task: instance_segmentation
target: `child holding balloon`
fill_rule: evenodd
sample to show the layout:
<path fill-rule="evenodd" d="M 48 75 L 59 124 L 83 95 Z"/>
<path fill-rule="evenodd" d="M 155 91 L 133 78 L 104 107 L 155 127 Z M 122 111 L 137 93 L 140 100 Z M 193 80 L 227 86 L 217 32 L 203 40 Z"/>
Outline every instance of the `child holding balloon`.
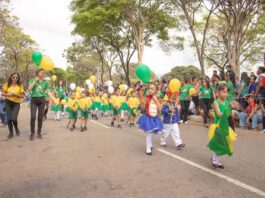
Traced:
<path fill-rule="evenodd" d="M 149 83 L 148 88 L 148 96 L 147 96 L 143 99 L 142 100 L 142 110 L 144 110 L 144 114 L 140 117 L 136 124 L 138 124 L 140 129 L 142 129 L 146 134 L 146 154 L 148 155 L 152 155 L 152 151 L 153 147 L 152 142 L 152 136 L 162 131 L 163 127 L 163 125 L 159 116 L 159 111 L 161 111 L 161 105 L 159 100 L 157 96 L 158 89 L 157 85 L 153 83 Z"/>
<path fill-rule="evenodd" d="M 68 100 L 66 112 L 68 112 L 69 116 L 69 122 L 68 126 L 70 126 L 70 130 L 73 131 L 74 131 L 75 127 L 75 124 L 77 120 L 78 110 L 78 101 L 76 99 L 76 92 L 72 92 L 70 98 Z"/>

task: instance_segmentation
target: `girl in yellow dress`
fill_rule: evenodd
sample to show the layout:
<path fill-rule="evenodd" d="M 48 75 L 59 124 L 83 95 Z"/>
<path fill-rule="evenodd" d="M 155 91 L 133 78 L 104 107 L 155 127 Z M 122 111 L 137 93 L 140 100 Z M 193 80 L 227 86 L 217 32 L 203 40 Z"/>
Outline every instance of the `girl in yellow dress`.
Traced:
<path fill-rule="evenodd" d="M 70 126 L 70 127 L 71 132 L 72 130 L 73 132 L 76 127 L 75 126 L 77 120 L 78 110 L 78 101 L 76 99 L 76 92 L 72 92 L 70 98 L 68 100 L 66 112 L 70 113 L 69 114 L 69 122 L 68 126 Z"/>

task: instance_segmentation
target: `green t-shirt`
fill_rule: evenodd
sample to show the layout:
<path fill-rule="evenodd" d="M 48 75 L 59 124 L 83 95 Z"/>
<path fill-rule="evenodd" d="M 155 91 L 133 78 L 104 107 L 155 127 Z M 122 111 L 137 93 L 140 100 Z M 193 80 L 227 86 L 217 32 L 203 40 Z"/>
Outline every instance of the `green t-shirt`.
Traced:
<path fill-rule="evenodd" d="M 241 86 L 244 82 L 244 87 L 242 91 L 241 96 L 246 96 L 248 93 L 248 85 L 243 81 L 245 80 L 241 80 L 240 84 L 240 88 Z"/>
<path fill-rule="evenodd" d="M 33 88 L 32 89 L 32 95 L 33 99 L 35 97 L 46 97 L 46 90 L 52 89 L 50 87 L 50 86 L 49 82 L 45 80 L 40 81 L 42 82 L 36 82 Z M 36 79 L 31 79 L 29 82 L 29 84 L 32 84 L 35 80 Z"/>
<path fill-rule="evenodd" d="M 202 95 L 201 94 L 201 99 L 211 99 L 212 98 L 213 90 L 211 87 L 207 88 L 205 86 L 201 86 L 200 88 L 200 92 Z"/>
<path fill-rule="evenodd" d="M 187 98 L 189 95 L 189 91 L 192 87 L 193 89 L 193 85 L 189 84 L 186 84 L 186 85 L 180 88 L 180 100 L 187 100 Z"/>
<path fill-rule="evenodd" d="M 225 102 L 223 104 L 220 100 L 216 100 L 220 109 L 220 113 L 223 113 L 226 109 L 230 108 L 230 107 L 227 100 L 223 101 Z M 218 116 L 215 110 L 214 109 L 215 118 L 214 119 L 214 123 L 217 124 L 220 119 L 220 117 L 218 117 Z"/>
<path fill-rule="evenodd" d="M 58 93 L 58 97 L 61 98 L 64 96 L 65 92 L 65 88 L 61 86 L 56 86 L 56 92 Z"/>
<path fill-rule="evenodd" d="M 228 90 L 229 88 L 228 97 L 227 98 L 228 102 L 230 102 L 234 101 L 234 87 L 232 82 L 230 81 L 228 81 L 227 84 Z"/>

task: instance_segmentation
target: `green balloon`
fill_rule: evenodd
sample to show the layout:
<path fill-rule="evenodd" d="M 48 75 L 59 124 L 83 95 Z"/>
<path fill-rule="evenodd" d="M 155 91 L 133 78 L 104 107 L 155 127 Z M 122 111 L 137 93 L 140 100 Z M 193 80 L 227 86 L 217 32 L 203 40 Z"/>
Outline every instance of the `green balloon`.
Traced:
<path fill-rule="evenodd" d="M 164 98 L 164 94 L 161 92 L 159 92 L 158 95 L 159 98 Z"/>
<path fill-rule="evenodd" d="M 40 52 L 33 52 L 32 55 L 32 61 L 38 66 L 40 66 L 42 59 L 42 53 Z"/>
<path fill-rule="evenodd" d="M 151 71 L 149 67 L 148 66 L 144 64 L 140 64 L 136 69 L 136 75 L 142 82 L 146 84 L 149 83 L 151 76 Z"/>

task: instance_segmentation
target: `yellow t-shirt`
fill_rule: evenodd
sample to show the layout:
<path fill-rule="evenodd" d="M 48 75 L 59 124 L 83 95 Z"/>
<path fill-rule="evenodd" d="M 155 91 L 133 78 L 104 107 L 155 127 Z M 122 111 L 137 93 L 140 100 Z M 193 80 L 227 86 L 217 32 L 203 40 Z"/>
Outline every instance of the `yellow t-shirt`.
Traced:
<path fill-rule="evenodd" d="M 54 98 L 54 103 L 55 101 L 54 105 L 59 105 L 60 103 L 60 99 L 58 98 Z"/>
<path fill-rule="evenodd" d="M 137 108 L 139 106 L 140 102 L 138 98 L 136 97 L 130 97 L 128 100 L 128 104 L 131 109 L 133 108 Z"/>
<path fill-rule="evenodd" d="M 120 96 L 112 96 L 111 99 L 113 107 L 118 108 L 122 105 L 122 102 Z"/>
<path fill-rule="evenodd" d="M 119 96 L 119 99 L 121 102 L 122 103 L 126 102 L 126 96 Z"/>
<path fill-rule="evenodd" d="M 88 102 L 87 98 L 81 98 L 78 100 L 78 104 L 82 111 L 86 111 L 88 107 Z"/>
<path fill-rule="evenodd" d="M 76 112 L 78 108 L 78 101 L 76 99 L 72 99 L 70 97 L 67 104 L 68 108 L 72 109 L 71 110 Z"/>
<path fill-rule="evenodd" d="M 89 97 L 85 98 L 87 99 L 87 104 L 89 109 L 92 105 L 92 99 Z"/>
<path fill-rule="evenodd" d="M 95 96 L 94 101 L 95 102 L 101 102 L 100 97 L 99 96 Z"/>
<path fill-rule="evenodd" d="M 5 83 L 2 88 L 4 92 L 8 93 L 6 94 L 11 94 L 13 93 L 17 95 L 20 95 L 24 93 L 24 89 L 22 85 L 19 86 L 19 85 L 12 86 L 12 84 L 9 88 L 8 85 L 8 83 Z M 20 103 L 20 98 L 12 96 L 8 96 L 7 99 L 8 100 L 16 103 Z"/>

